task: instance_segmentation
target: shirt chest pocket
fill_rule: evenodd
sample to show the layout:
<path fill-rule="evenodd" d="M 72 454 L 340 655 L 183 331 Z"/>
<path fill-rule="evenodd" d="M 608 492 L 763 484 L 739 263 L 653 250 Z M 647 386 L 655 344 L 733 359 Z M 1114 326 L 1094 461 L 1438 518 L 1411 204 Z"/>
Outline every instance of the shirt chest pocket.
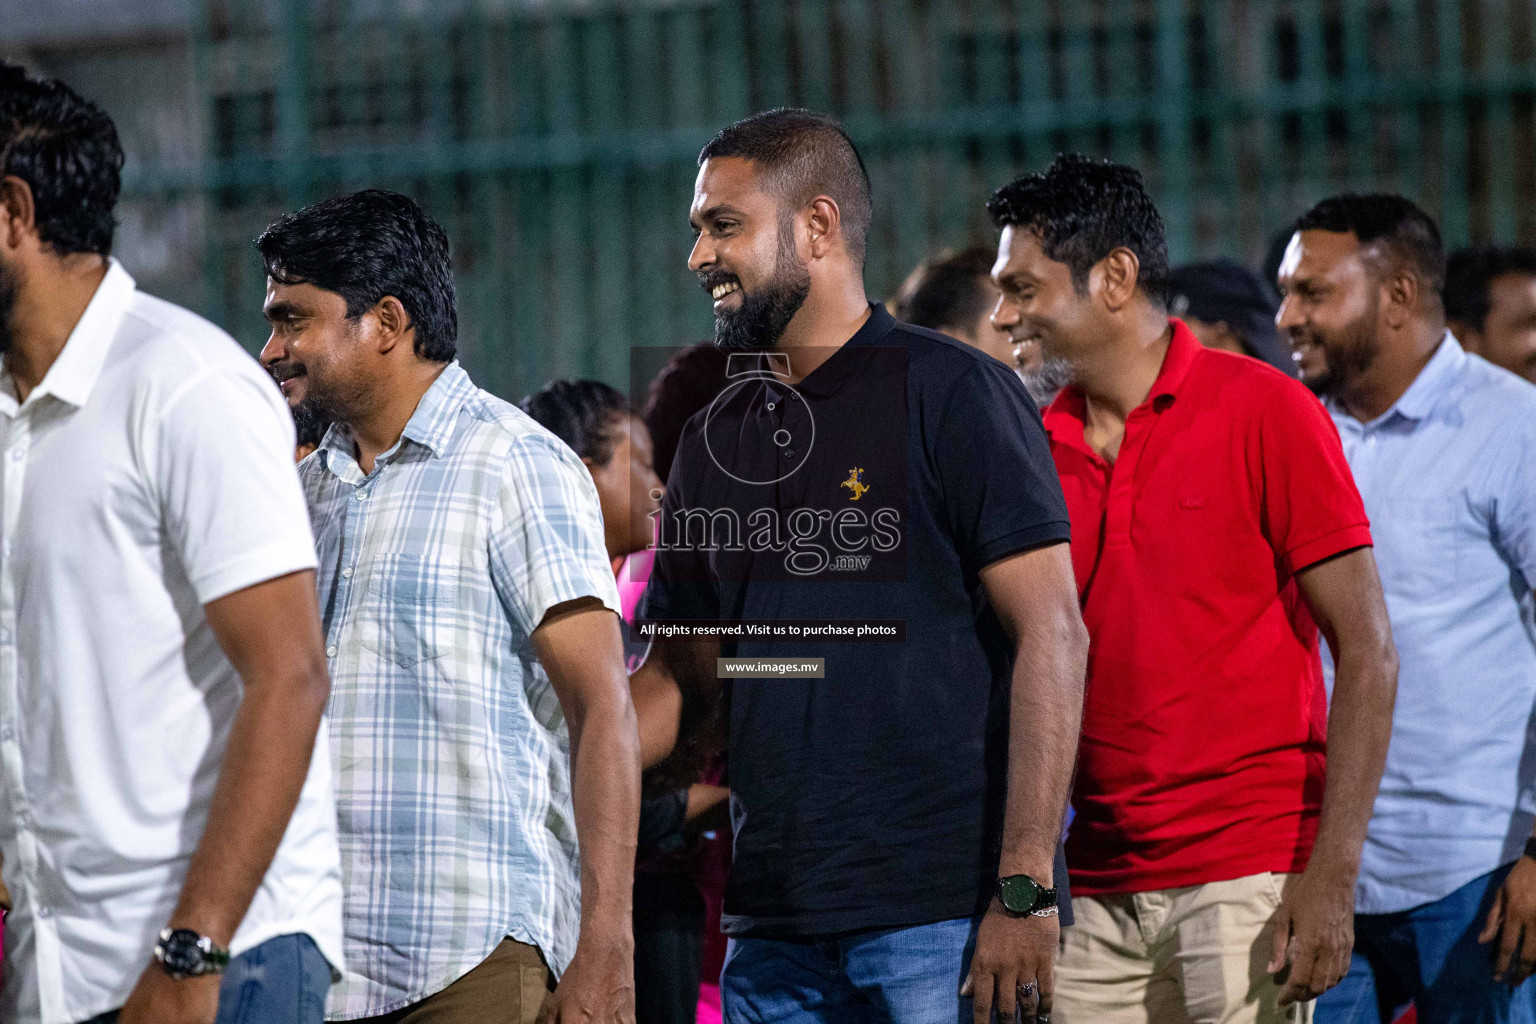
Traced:
<path fill-rule="evenodd" d="M 458 564 L 424 560 L 413 555 L 389 555 L 378 558 L 370 572 L 360 625 L 362 646 L 404 669 L 451 654 L 465 635 L 468 596 L 463 585 L 463 571 Z"/>
<path fill-rule="evenodd" d="M 1369 510 L 1376 557 L 1384 588 L 1388 594 L 1431 600 L 1443 597 L 1458 584 L 1460 552 L 1464 545 L 1462 514 L 1457 511 L 1463 507 L 1459 498 L 1441 495 L 1432 497 L 1394 497 Z"/>

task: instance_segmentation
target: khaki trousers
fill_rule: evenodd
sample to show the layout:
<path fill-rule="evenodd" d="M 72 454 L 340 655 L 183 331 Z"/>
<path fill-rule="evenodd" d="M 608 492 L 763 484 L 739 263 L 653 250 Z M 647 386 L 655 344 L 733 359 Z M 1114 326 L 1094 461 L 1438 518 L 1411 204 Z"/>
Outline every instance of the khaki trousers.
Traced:
<path fill-rule="evenodd" d="M 551 975 L 536 947 L 507 938 L 500 943 L 487 959 L 443 990 L 421 1001 L 387 1014 L 358 1020 L 350 1024 L 534 1024 L 553 987 Z"/>
<path fill-rule="evenodd" d="M 1290 875 L 1265 873 L 1237 879 L 1175 889 L 1098 897 L 1073 895 L 1074 926 L 1063 930 L 1062 950 L 1057 969 L 1052 1024 L 1310 1024 L 1313 1004 L 1276 1006 L 1281 988 L 1265 970 L 1271 952 L 1272 918 Z"/>

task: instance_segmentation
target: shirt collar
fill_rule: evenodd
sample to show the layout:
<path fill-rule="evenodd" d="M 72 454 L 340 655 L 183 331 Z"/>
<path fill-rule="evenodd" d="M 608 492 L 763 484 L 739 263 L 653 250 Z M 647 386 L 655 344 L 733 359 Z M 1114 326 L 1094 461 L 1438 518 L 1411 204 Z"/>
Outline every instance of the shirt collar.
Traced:
<path fill-rule="evenodd" d="M 1407 390 L 1384 416 L 1391 416 L 1394 411 L 1409 419 L 1421 420 L 1429 416 L 1441 398 L 1451 386 L 1467 360 L 1465 352 L 1448 329 L 1438 348 Z"/>
<path fill-rule="evenodd" d="M 1161 367 L 1144 404 L 1176 400 L 1179 390 L 1204 347 L 1180 318 L 1170 317 L 1172 337 Z M 1044 424 L 1048 435 L 1057 440 L 1081 439 L 1086 418 L 1086 399 L 1080 387 L 1070 385 L 1063 389 L 1044 414 Z"/>
<path fill-rule="evenodd" d="M 863 365 L 865 354 L 861 350 L 881 339 L 893 329 L 896 322 L 880 303 L 870 303 L 870 316 L 853 336 L 824 362 L 795 386 L 800 392 L 817 397 L 831 397 Z"/>
<path fill-rule="evenodd" d="M 403 430 L 401 437 L 426 448 L 436 457 L 444 454 L 455 430 L 458 413 L 464 404 L 476 391 L 475 385 L 455 359 L 438 376 L 423 395 Z M 326 459 L 325 465 L 336 473 L 336 455 L 352 460 L 355 442 L 350 429 L 341 423 L 334 423 L 327 431 L 317 449 L 317 454 Z M 398 442 L 392 451 L 400 448 Z"/>
<path fill-rule="evenodd" d="M 424 394 L 415 411 L 402 432 L 402 437 L 428 448 L 436 457 L 444 454 L 456 428 L 458 414 L 463 405 L 475 392 L 476 388 L 457 360 L 453 360 L 440 374 Z"/>
<path fill-rule="evenodd" d="M 27 400 L 29 404 L 48 394 L 76 408 L 84 406 L 103 370 L 120 321 L 135 290 L 135 282 L 115 258 L 109 258 L 108 270 L 54 362 Z M 14 382 L 6 374 L 5 389 L 0 391 L 0 410 L 13 415 L 19 407 L 15 400 Z"/>

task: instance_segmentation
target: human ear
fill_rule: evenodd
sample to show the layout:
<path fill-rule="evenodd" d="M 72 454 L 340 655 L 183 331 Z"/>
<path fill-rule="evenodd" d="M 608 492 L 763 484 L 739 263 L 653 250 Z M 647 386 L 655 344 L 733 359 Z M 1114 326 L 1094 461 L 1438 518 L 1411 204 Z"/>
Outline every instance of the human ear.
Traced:
<path fill-rule="evenodd" d="M 30 186 L 18 176 L 8 175 L 0 179 L 0 246 L 15 247 L 19 245 L 23 234 L 31 230 L 35 222 L 35 200 Z"/>
<path fill-rule="evenodd" d="M 810 205 L 807 226 L 810 254 L 812 258 L 820 259 L 832 251 L 834 241 L 840 233 L 841 225 L 840 210 L 834 200 L 827 196 L 823 195 L 815 198 Z"/>
<path fill-rule="evenodd" d="M 388 353 L 411 335 L 413 324 L 399 299 L 392 295 L 385 295 L 369 313 L 377 325 L 376 346 L 380 354 Z"/>
<path fill-rule="evenodd" d="M 1112 250 L 1093 268 L 1098 271 L 1100 295 L 1105 306 L 1110 312 L 1120 312 L 1136 293 L 1139 277 L 1139 259 L 1129 248 L 1118 247 Z"/>

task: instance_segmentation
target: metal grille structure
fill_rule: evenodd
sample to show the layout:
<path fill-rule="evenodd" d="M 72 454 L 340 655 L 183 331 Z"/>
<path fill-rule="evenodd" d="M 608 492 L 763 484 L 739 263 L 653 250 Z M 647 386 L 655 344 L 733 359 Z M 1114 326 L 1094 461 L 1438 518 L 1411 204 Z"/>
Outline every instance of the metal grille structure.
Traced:
<path fill-rule="evenodd" d="M 543 8 L 484 0 L 215 0 L 204 5 L 194 41 L 204 158 L 191 173 L 138 167 L 129 190 L 138 201 L 189 203 L 200 226 L 202 282 L 186 299 L 254 347 L 261 342 L 262 271 L 250 241 L 275 214 L 340 191 L 376 184 L 414 194 L 450 231 L 460 295 L 462 359 L 480 384 L 513 399 L 552 376 L 592 376 L 625 385 L 631 347 L 680 345 L 709 335 L 709 303 L 684 265 L 690 241 L 686 218 L 698 149 L 719 127 L 749 112 L 781 105 L 808 106 L 840 116 L 863 151 L 876 189 L 867 278 L 872 295 L 886 295 L 913 264 L 942 247 L 991 236 L 982 205 L 991 189 L 1069 149 L 1111 157 L 1141 166 L 1166 218 L 1174 260 L 1224 253 L 1257 265 L 1273 235 L 1314 200 L 1343 189 L 1394 189 L 1417 199 L 1440 217 L 1448 243 L 1536 239 L 1536 2 L 1521 0 L 743 0 L 605 3 Z"/>

